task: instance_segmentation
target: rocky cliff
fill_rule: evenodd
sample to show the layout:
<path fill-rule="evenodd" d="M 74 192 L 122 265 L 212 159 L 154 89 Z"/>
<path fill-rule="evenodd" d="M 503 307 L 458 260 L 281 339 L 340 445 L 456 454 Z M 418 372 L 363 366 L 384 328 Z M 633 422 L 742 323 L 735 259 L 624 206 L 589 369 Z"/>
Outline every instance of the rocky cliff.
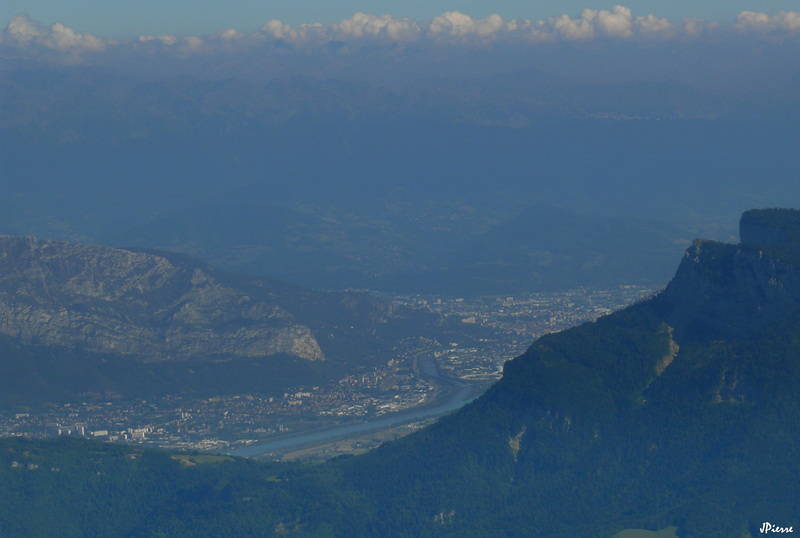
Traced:
<path fill-rule="evenodd" d="M 697 240 L 688 250 L 667 290 L 655 297 L 581 326 L 539 338 L 523 355 L 505 363 L 503 378 L 475 401 L 432 426 L 355 459 L 336 462 L 338 472 L 369 508 L 353 525 L 365 522 L 381 536 L 558 536 L 563 538 L 613 536 L 623 529 L 678 527 L 676 535 L 691 537 L 756 536 L 764 521 L 797 521 L 800 475 L 800 264 L 795 262 L 800 246 L 793 239 L 800 230 L 795 210 L 751 211 L 744 220 L 742 244 L 730 245 Z M 321 520 L 318 511 L 302 513 L 296 520 L 315 524 Z"/>
<path fill-rule="evenodd" d="M 792 210 L 773 210 L 750 210 L 742 216 L 740 223 L 741 242 L 738 246 L 696 239 L 686 252 L 674 278 L 660 296 L 658 301 L 669 325 L 673 327 L 679 339 L 688 336 L 716 339 L 746 339 L 765 326 L 787 319 L 800 311 L 800 269 L 795 260 L 799 249 L 795 248 L 800 232 L 800 212 Z"/>
<path fill-rule="evenodd" d="M 147 361 L 175 359 L 219 359 L 243 357 L 262 357 L 283 353 L 309 360 L 323 360 L 324 355 L 310 328 L 281 306 L 220 281 L 211 269 L 201 263 L 175 263 L 158 254 L 16 237 L 0 237 L 0 332 L 18 339 L 24 344 L 77 347 L 90 351 L 132 355 Z"/>
<path fill-rule="evenodd" d="M 768 209 L 764 210 L 751 210 L 744 213 L 740 220 L 740 243 L 764 246 L 779 244 L 784 245 L 800 241 L 800 211 L 787 209 Z"/>

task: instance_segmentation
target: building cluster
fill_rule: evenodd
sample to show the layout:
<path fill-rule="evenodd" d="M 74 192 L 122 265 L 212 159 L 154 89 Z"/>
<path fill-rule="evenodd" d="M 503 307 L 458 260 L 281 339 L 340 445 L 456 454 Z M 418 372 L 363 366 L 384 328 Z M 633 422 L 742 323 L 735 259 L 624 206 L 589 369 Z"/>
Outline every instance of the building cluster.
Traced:
<path fill-rule="evenodd" d="M 169 395 L 157 399 L 77 402 L 0 413 L 0 436 L 52 437 L 65 435 L 173 448 L 219 452 L 278 436 L 356 421 L 366 420 L 424 405 L 434 404 L 442 390 L 442 378 L 455 378 L 474 385 L 487 386 L 501 376 L 503 363 L 524 351 L 536 337 L 594 319 L 649 295 L 651 291 L 642 287 L 625 286 L 610 290 L 581 289 L 560 293 L 544 293 L 521 296 L 460 298 L 454 297 L 407 296 L 393 298 L 398 303 L 428 308 L 448 317 L 459 330 L 444 332 L 442 336 L 409 338 L 394 348 L 383 363 L 352 374 L 326 386 L 297 387 L 272 395 L 247 394 L 218 396 L 191 400 Z"/>

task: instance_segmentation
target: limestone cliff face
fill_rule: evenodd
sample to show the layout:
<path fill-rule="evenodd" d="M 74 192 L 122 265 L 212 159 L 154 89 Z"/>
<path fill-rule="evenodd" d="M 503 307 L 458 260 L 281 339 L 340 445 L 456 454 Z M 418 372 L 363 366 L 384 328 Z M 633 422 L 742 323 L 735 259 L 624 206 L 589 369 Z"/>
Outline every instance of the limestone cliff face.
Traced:
<path fill-rule="evenodd" d="M 203 358 L 214 360 L 241 357 L 260 357 L 284 353 L 310 360 L 324 360 L 323 353 L 311 330 L 280 306 L 220 281 L 211 269 L 198 262 L 177 264 L 160 255 L 98 246 L 78 245 L 30 238 L 0 237 L 0 332 L 30 344 L 79 347 L 92 351 L 134 355 L 143 360 Z"/>
<path fill-rule="evenodd" d="M 745 213 L 740 226 L 742 243 L 738 245 L 727 245 L 710 241 L 696 240 L 686 252 L 675 276 L 659 299 L 665 315 L 678 337 L 689 335 L 736 340 L 749 338 L 754 332 L 770 324 L 785 320 L 800 312 L 800 269 L 793 258 L 783 255 L 794 250 L 777 248 L 787 245 L 795 235 L 796 212 L 788 210 L 764 210 Z"/>

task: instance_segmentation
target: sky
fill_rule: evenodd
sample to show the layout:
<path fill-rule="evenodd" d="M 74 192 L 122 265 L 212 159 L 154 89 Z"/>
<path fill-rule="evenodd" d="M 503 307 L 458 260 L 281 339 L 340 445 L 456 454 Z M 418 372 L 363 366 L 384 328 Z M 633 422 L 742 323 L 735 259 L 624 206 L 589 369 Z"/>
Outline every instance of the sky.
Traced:
<path fill-rule="evenodd" d="M 268 2 L 263 0 L 238 0 L 233 3 L 216 0 L 119 0 L 100 2 L 89 0 L 4 0 L 0 9 L 0 23 L 4 24 L 22 12 L 43 25 L 61 23 L 77 31 L 111 39 L 132 39 L 140 35 L 205 36 L 231 28 L 243 32 L 252 32 L 274 18 L 292 26 L 317 23 L 328 25 L 350 18 L 357 12 L 425 21 L 449 11 L 458 11 L 477 19 L 484 19 L 493 13 L 507 20 L 528 19 L 533 21 L 566 15 L 577 18 L 584 9 L 611 10 L 615 3 L 590 0 L 539 0 L 534 2 L 523 0 L 410 0 L 343 0 L 335 2 L 319 0 L 285 0 Z M 656 15 L 676 22 L 688 16 L 731 25 L 742 11 L 756 11 L 773 15 L 781 11 L 798 11 L 798 0 L 708 0 L 700 3 L 695 0 L 629 0 L 624 3 L 636 16 Z"/>

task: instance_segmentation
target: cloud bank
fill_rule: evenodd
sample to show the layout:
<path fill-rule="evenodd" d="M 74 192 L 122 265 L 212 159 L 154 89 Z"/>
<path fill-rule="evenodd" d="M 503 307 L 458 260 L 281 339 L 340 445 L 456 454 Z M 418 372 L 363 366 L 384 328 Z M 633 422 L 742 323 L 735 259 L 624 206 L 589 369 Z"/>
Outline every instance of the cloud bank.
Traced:
<path fill-rule="evenodd" d="M 476 19 L 457 11 L 447 12 L 429 21 L 422 22 L 388 15 L 377 16 L 358 12 L 351 18 L 329 26 L 315 25 L 303 25 L 293 27 L 276 20 L 269 21 L 254 35 L 237 34 L 238 39 L 279 40 L 297 46 L 318 45 L 338 41 L 351 42 L 364 41 L 384 43 L 407 44 L 426 43 L 484 45 L 495 42 L 518 43 L 534 43 L 565 41 L 586 41 L 596 39 L 634 40 L 639 39 L 693 37 L 726 30 L 719 22 L 688 18 L 676 23 L 655 15 L 634 16 L 629 8 L 618 5 L 609 10 L 585 9 L 577 18 L 565 15 L 534 21 L 523 19 L 505 20 L 495 13 L 484 19 Z M 735 24 L 726 29 L 745 33 L 762 34 L 784 33 L 787 37 L 800 33 L 800 12 L 780 12 L 775 15 L 745 11 L 738 18 Z"/>
<path fill-rule="evenodd" d="M 146 52 L 167 51 L 181 58 L 210 51 L 237 51 L 271 44 L 306 49 L 334 44 L 363 45 L 452 45 L 484 47 L 497 43 L 529 44 L 599 40 L 617 40 L 690 39 L 722 32 L 781 39 L 800 37 L 800 12 L 782 12 L 772 15 L 744 10 L 733 24 L 723 25 L 717 22 L 690 18 L 675 22 L 654 15 L 634 16 L 629 8 L 617 5 L 609 10 L 586 9 L 578 16 L 563 15 L 535 21 L 524 19 L 506 20 L 495 14 L 483 19 L 476 19 L 458 11 L 447 12 L 427 21 L 419 21 L 387 15 L 378 16 L 359 12 L 350 18 L 331 25 L 307 24 L 292 26 L 277 20 L 268 21 L 255 33 L 243 33 L 230 29 L 206 37 L 180 37 L 171 35 L 143 36 L 130 42 L 118 42 L 75 31 L 61 23 L 44 26 L 23 13 L 13 18 L 0 35 L 0 48 L 20 54 L 44 51 L 63 54 L 75 59 L 82 55 L 129 47 Z"/>
<path fill-rule="evenodd" d="M 750 33 L 772 34 L 779 33 L 800 33 L 800 12 L 786 12 L 782 11 L 771 17 L 763 13 L 748 11 L 744 11 L 737 17 L 737 21 L 735 27 L 740 31 Z"/>
<path fill-rule="evenodd" d="M 17 49 L 40 49 L 56 51 L 64 53 L 87 52 L 95 52 L 102 51 L 111 46 L 117 45 L 115 41 L 99 38 L 88 33 L 79 33 L 59 22 L 46 26 L 40 24 L 25 14 L 20 14 L 12 19 L 8 24 L 0 37 L 0 43 L 4 48 Z"/>

